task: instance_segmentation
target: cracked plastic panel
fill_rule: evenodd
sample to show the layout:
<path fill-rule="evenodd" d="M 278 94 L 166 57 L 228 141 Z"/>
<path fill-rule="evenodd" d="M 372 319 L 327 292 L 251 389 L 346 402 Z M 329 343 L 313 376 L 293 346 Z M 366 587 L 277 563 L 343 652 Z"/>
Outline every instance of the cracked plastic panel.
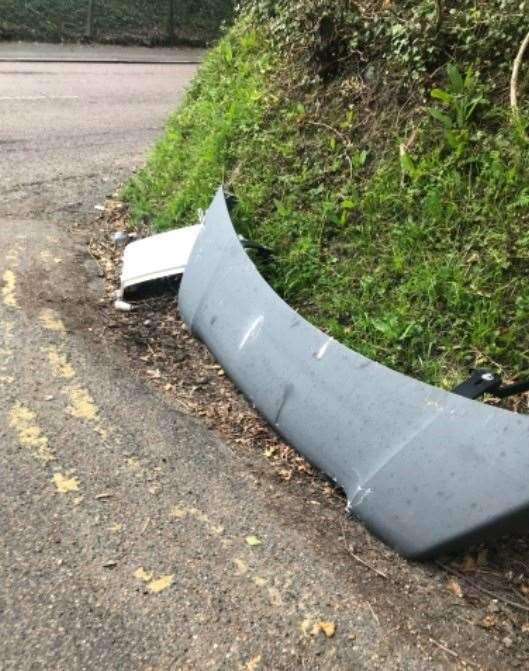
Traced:
<path fill-rule="evenodd" d="M 275 428 L 298 451 L 345 490 L 349 510 L 375 534 L 406 557 L 427 558 L 506 532 L 524 530 L 529 527 L 529 418 L 482 404 L 425 384 L 391 370 L 352 351 L 325 335 L 288 306 L 268 285 L 242 247 L 231 222 L 222 188 L 207 212 L 205 224 L 196 243 L 180 288 L 180 312 L 193 333 L 206 344 L 238 387 Z"/>

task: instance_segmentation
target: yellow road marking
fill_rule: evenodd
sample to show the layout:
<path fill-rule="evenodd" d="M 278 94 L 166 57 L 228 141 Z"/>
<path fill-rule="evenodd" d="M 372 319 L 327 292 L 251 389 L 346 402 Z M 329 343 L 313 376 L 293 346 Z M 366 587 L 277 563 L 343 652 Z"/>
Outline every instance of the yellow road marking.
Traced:
<path fill-rule="evenodd" d="M 57 313 L 50 309 L 47 308 L 42 310 L 39 315 L 39 320 L 44 327 L 48 330 L 61 333 L 65 333 L 66 330 L 64 324 L 60 318 Z"/>
<path fill-rule="evenodd" d="M 1 331 L 0 345 L 4 345 L 0 349 L 0 370 L 4 373 L 9 373 L 8 364 L 13 358 L 12 342 L 13 338 L 13 322 L 5 321 L 0 323 Z"/>
<path fill-rule="evenodd" d="M 68 361 L 65 355 L 60 352 L 56 347 L 52 346 L 47 351 L 49 363 L 51 365 L 54 376 L 62 378 L 69 381 L 75 377 L 75 371 L 72 365 Z"/>
<path fill-rule="evenodd" d="M 16 277 L 13 271 L 7 269 L 3 274 L 2 278 L 5 285 L 2 288 L 2 293 L 3 303 L 8 307 L 14 308 L 18 307 L 16 297 Z"/>
<path fill-rule="evenodd" d="M 84 389 L 80 387 L 73 387 L 67 391 L 70 403 L 68 407 L 68 412 L 75 417 L 87 421 L 95 421 L 98 417 L 98 409 L 89 393 Z"/>
<path fill-rule="evenodd" d="M 105 440 L 108 436 L 108 432 L 101 425 L 98 408 L 89 392 L 78 384 L 74 384 L 68 386 L 61 391 L 68 399 L 67 412 L 72 416 L 85 422 L 93 423 L 93 430 L 97 433 Z M 75 379 L 77 375 L 73 365 L 69 362 L 66 354 L 57 347 L 53 345 L 41 351 L 46 352 L 54 377 L 70 381 Z"/>
<path fill-rule="evenodd" d="M 205 525 L 212 534 L 221 535 L 224 531 L 224 527 L 214 524 L 210 518 L 204 512 L 192 507 L 186 507 L 174 506 L 170 512 L 171 517 L 178 519 L 184 519 L 187 517 L 191 517 Z"/>
<path fill-rule="evenodd" d="M 18 401 L 11 409 L 9 415 L 9 426 L 16 431 L 19 443 L 24 447 L 30 449 L 37 458 L 46 463 L 54 460 L 55 457 L 49 445 L 48 439 L 37 424 L 35 413 Z"/>
<path fill-rule="evenodd" d="M 56 488 L 58 493 L 67 493 L 79 490 L 79 481 L 75 478 L 69 478 L 65 476 L 61 473 L 54 473 L 52 480 Z"/>
<path fill-rule="evenodd" d="M 1 322 L 2 333 L 2 337 L 5 345 L 6 344 L 11 341 L 13 337 L 13 330 L 14 326 L 13 322 L 6 321 Z"/>

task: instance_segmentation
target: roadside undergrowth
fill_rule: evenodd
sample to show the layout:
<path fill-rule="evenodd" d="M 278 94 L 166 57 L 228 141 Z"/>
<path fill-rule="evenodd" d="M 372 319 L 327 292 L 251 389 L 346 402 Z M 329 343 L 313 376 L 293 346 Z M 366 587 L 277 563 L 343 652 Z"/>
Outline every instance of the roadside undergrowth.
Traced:
<path fill-rule="evenodd" d="M 0 0 L 0 39 L 21 39 L 51 42 L 76 41 L 85 37 L 88 1 L 81 0 Z M 157 0 L 97 0 L 94 4 L 94 41 L 124 44 L 139 44 L 147 46 L 167 45 L 168 2 Z M 175 5 L 175 42 L 181 44 L 204 45 L 218 38 L 220 24 L 231 21 L 232 16 L 231 0 L 179 0 Z"/>
<path fill-rule="evenodd" d="M 422 380 L 448 387 L 461 380 L 472 366 L 492 366 L 509 378 L 529 374 L 529 230 L 529 163 L 526 108 L 514 122 L 508 103 L 509 74 L 520 42 L 528 28 L 526 2 L 382 2 L 280 1 L 264 0 L 244 9 L 238 23 L 205 61 L 180 110 L 172 118 L 146 166 L 124 191 L 133 219 L 150 221 L 155 231 L 196 222 L 198 208 L 206 208 L 220 182 L 226 183 L 237 199 L 233 217 L 240 232 L 274 249 L 276 259 L 266 269 L 267 280 L 295 309 L 338 340 L 369 357 Z M 526 99 L 527 86 L 522 76 L 518 91 L 521 102 Z"/>

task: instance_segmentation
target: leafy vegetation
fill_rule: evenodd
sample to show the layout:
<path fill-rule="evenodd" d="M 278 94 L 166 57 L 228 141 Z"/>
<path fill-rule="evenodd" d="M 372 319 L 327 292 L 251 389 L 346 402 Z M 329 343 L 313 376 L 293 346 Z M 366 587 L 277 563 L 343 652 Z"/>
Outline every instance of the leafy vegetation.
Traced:
<path fill-rule="evenodd" d="M 218 183 L 225 181 L 239 201 L 233 216 L 240 231 L 275 249 L 275 262 L 266 269 L 267 277 L 279 293 L 314 323 L 350 347 L 392 367 L 435 384 L 452 385 L 476 365 L 498 366 L 509 376 L 529 372 L 529 210 L 529 159 L 525 109 L 514 122 L 507 101 L 510 72 L 519 44 L 528 28 L 526 2 L 461 0 L 457 2 L 365 2 L 354 6 L 345 0 L 261 0 L 245 7 L 237 25 L 210 55 L 144 170 L 128 185 L 125 195 L 135 218 L 149 218 L 157 229 L 194 223 L 197 209 L 206 207 Z M 520 81 L 520 99 L 526 98 L 526 82 Z"/>
<path fill-rule="evenodd" d="M 47 41 L 76 40 L 84 37 L 87 17 L 88 0 L 0 0 L 0 38 L 32 39 Z M 96 0 L 94 7 L 96 37 L 102 41 L 129 43 L 139 42 L 153 45 L 167 43 L 167 36 L 169 0 Z M 179 0 L 175 5 L 176 38 L 182 42 L 203 43 L 216 38 L 222 23 L 231 20 L 233 11 L 233 0 Z"/>

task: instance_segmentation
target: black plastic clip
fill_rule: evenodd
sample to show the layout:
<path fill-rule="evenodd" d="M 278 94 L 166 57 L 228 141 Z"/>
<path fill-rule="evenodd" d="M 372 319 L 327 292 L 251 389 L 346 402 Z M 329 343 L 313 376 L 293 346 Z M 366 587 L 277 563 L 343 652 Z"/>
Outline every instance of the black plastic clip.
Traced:
<path fill-rule="evenodd" d="M 247 239 L 243 236 L 239 236 L 239 239 L 244 249 L 254 251 L 262 257 L 263 259 L 268 260 L 272 258 L 273 254 L 272 250 L 260 244 Z"/>
<path fill-rule="evenodd" d="M 467 380 L 453 389 L 453 393 L 460 395 L 473 400 L 477 399 L 485 394 L 490 394 L 497 398 L 505 398 L 529 391 L 529 380 L 527 380 L 504 386 L 500 376 L 487 369 L 475 369 Z"/>

